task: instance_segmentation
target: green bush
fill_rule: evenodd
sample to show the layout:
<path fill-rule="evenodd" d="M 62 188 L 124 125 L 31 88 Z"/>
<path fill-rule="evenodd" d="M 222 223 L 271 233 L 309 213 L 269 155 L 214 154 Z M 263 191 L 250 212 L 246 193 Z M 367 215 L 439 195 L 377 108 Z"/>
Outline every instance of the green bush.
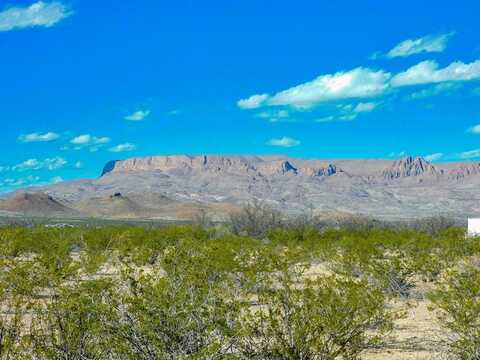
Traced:
<path fill-rule="evenodd" d="M 171 248 L 164 262 L 165 274 L 154 273 L 137 275 L 134 271 L 128 271 L 125 275 L 129 287 L 126 295 L 120 297 L 120 303 L 115 307 L 119 309 L 119 322 L 112 325 L 112 335 L 115 340 L 116 348 L 121 358 L 142 359 L 214 359 L 221 358 L 229 352 L 232 346 L 236 315 L 240 306 L 229 294 L 231 287 L 221 276 L 215 276 L 211 269 L 202 267 L 205 262 L 201 259 L 202 255 L 184 248 L 177 249 Z"/>
<path fill-rule="evenodd" d="M 382 293 L 364 283 L 330 277 L 307 282 L 303 285 L 298 282 L 298 274 L 286 269 L 269 283 L 271 290 L 260 294 L 255 310 L 248 310 L 242 319 L 242 331 L 238 346 L 242 357 L 246 359 L 335 359 L 339 358 L 356 359 L 367 348 L 377 346 L 386 332 L 391 329 L 391 317 L 385 309 L 385 299 Z"/>
<path fill-rule="evenodd" d="M 429 294 L 430 299 L 439 313 L 439 318 L 442 324 L 448 331 L 450 335 L 447 340 L 448 352 L 453 358 L 465 360 L 472 360 L 480 358 L 480 269 L 472 267 L 468 267 L 462 271 L 451 272 L 445 281 L 441 282 L 436 290 Z"/>
<path fill-rule="evenodd" d="M 199 224 L 153 228 L 122 226 L 54 229 L 38 226 L 24 228 L 17 226 L 0 228 L 0 304 L 3 311 L 0 315 L 0 359 L 259 359 L 356 359 L 365 349 L 378 345 L 391 327 L 393 317 L 385 303 L 392 297 L 408 297 L 418 281 L 440 281 L 448 269 L 480 255 L 480 242 L 465 238 L 463 230 L 454 228 L 444 229 L 444 222 L 430 224 L 423 231 L 372 224 L 336 229 L 316 226 L 311 218 L 289 223 L 267 207 L 257 203 L 241 216 L 230 232 L 225 228 L 202 228 Z M 479 271 L 472 268 L 448 277 L 430 297 L 443 315 L 442 321 L 452 334 L 451 353 L 462 359 L 472 359 L 460 353 L 462 347 L 474 354 L 478 341 L 478 289 L 480 281 Z M 314 262 L 329 265 L 335 275 L 322 275 L 310 281 L 303 274 Z M 113 270 L 107 274 L 98 271 L 106 263 Z"/>
<path fill-rule="evenodd" d="M 34 359 L 104 359 L 111 358 L 113 351 L 109 334 L 106 324 L 115 323 L 115 309 L 109 306 L 108 296 L 112 284 L 107 281 L 101 280 L 97 281 L 78 282 L 62 285 L 55 289 L 49 298 L 37 302 L 30 308 L 37 314 L 32 319 L 29 331 L 25 337 L 27 341 L 27 353 L 31 353 Z"/>

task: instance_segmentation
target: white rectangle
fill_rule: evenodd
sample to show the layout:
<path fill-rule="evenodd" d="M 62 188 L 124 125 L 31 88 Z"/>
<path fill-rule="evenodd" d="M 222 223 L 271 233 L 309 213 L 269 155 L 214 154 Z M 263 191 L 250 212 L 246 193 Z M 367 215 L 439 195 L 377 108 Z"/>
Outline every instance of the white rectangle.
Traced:
<path fill-rule="evenodd" d="M 468 221 L 468 236 L 480 236 L 480 218 L 469 218 Z"/>

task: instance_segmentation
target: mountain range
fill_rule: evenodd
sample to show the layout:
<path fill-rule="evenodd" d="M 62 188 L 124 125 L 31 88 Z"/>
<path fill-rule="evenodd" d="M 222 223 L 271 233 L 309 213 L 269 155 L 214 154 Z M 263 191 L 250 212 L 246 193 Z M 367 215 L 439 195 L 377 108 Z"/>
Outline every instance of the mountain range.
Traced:
<path fill-rule="evenodd" d="M 408 156 L 398 160 L 311 160 L 277 156 L 199 156 L 177 155 L 136 158 L 108 162 L 98 178 L 72 181 L 42 187 L 20 190 L 0 201 L 0 211 L 15 214 L 37 215 L 61 217 L 145 218 L 162 219 L 189 219 L 203 209 L 216 218 L 221 219 L 247 202 L 258 199 L 288 214 L 299 214 L 308 211 L 318 215 L 358 214 L 383 219 L 408 219 L 443 215 L 463 220 L 467 217 L 480 216 L 480 162 L 459 162 L 432 164 L 421 157 Z"/>

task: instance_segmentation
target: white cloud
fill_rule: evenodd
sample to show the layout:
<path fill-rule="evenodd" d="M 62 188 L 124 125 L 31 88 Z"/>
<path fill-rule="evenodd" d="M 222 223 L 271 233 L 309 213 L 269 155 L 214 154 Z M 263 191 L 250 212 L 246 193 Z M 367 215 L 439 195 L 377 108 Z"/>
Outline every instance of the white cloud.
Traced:
<path fill-rule="evenodd" d="M 468 129 L 467 131 L 474 134 L 480 134 L 480 124 L 478 124 Z"/>
<path fill-rule="evenodd" d="M 39 160 L 35 159 L 29 159 L 13 167 L 13 170 L 19 171 L 28 170 L 37 170 L 41 168 L 41 164 Z"/>
<path fill-rule="evenodd" d="M 289 116 L 289 112 L 285 110 L 281 110 L 279 111 L 267 111 L 258 113 L 255 115 L 256 117 L 265 118 L 273 118 L 271 117 L 280 118 L 288 118 Z"/>
<path fill-rule="evenodd" d="M 347 71 L 321 75 L 313 80 L 279 92 L 273 95 L 266 94 L 260 95 L 255 95 L 237 102 L 238 106 L 243 109 L 251 109 L 274 106 L 288 106 L 296 108 L 310 108 L 322 104 L 341 100 L 368 99 L 383 96 L 400 87 L 412 86 L 426 84 L 439 84 L 435 87 L 413 94 L 411 98 L 418 98 L 436 95 L 444 92 L 453 91 L 463 86 L 457 82 L 480 80 L 480 60 L 469 63 L 454 62 L 441 69 L 436 61 L 430 60 L 421 62 L 400 73 L 393 75 L 387 71 L 360 67 Z M 373 102 L 365 102 L 357 105 L 356 113 L 374 110 L 377 105 Z M 257 115 L 267 117 L 267 112 L 262 112 Z"/>
<path fill-rule="evenodd" d="M 413 93 L 408 96 L 409 99 L 415 100 L 422 99 L 443 94 L 449 94 L 454 92 L 461 88 L 462 88 L 463 84 L 447 82 L 445 83 L 441 83 L 419 91 Z"/>
<path fill-rule="evenodd" d="M 75 162 L 74 166 L 76 169 L 80 169 L 84 167 L 84 163 L 82 161 L 79 161 Z"/>
<path fill-rule="evenodd" d="M 351 121 L 355 120 L 358 116 L 359 115 L 355 113 L 352 113 L 348 114 L 340 115 L 338 119 L 344 121 Z"/>
<path fill-rule="evenodd" d="M 359 67 L 350 71 L 331 74 L 322 75 L 311 81 L 288 89 L 280 92 L 272 96 L 266 94 L 260 95 L 256 95 L 238 102 L 239 107 L 246 109 L 256 108 L 267 105 L 272 106 L 291 106 L 301 108 L 307 108 L 325 102 L 336 100 L 355 98 L 366 98 L 378 96 L 383 94 L 388 90 L 391 74 L 380 70 L 376 71 L 371 69 Z"/>
<path fill-rule="evenodd" d="M 393 158 L 400 158 L 405 156 L 406 154 L 406 152 L 405 151 L 402 151 L 398 152 L 391 152 L 388 156 L 388 157 Z"/>
<path fill-rule="evenodd" d="M 391 82 L 392 86 L 396 87 L 416 85 L 420 84 L 437 83 L 452 81 L 467 81 L 480 79 L 480 60 L 478 60 L 468 64 L 458 61 L 452 63 L 446 67 L 441 69 L 436 61 L 431 60 L 427 61 L 424 61 L 414 66 L 405 71 L 394 76 Z"/>
<path fill-rule="evenodd" d="M 474 150 L 468 151 L 460 153 L 459 156 L 459 157 L 463 159 L 478 158 L 480 157 L 480 149 L 476 149 Z"/>
<path fill-rule="evenodd" d="M 136 149 L 136 145 L 131 143 L 123 143 L 125 144 L 120 144 L 113 147 L 109 149 L 109 151 L 118 153 L 119 152 L 125 152 L 132 151 Z"/>
<path fill-rule="evenodd" d="M 246 99 L 242 99 L 237 102 L 238 107 L 242 108 L 243 109 L 254 109 L 263 106 L 264 102 L 269 98 L 269 94 L 260 94 L 262 95 L 256 94 L 258 95 L 253 95 Z"/>
<path fill-rule="evenodd" d="M 272 146 L 289 147 L 294 147 L 300 145 L 301 143 L 300 141 L 289 137 L 283 137 L 281 138 L 268 140 L 267 144 Z"/>
<path fill-rule="evenodd" d="M 65 166 L 68 162 L 64 158 L 60 157 L 55 157 L 53 158 L 48 158 L 43 160 L 39 160 L 34 158 L 33 159 L 29 159 L 23 162 L 12 167 L 11 170 L 16 171 L 39 170 L 44 169 L 52 171 L 60 168 Z"/>
<path fill-rule="evenodd" d="M 268 105 L 288 105 L 296 107 L 310 107 L 325 102 L 336 100 L 355 98 L 365 98 L 374 97 L 383 94 L 388 90 L 391 74 L 378 69 L 378 71 L 360 67 L 350 71 L 344 72 L 338 72 L 334 74 L 321 75 L 312 81 L 302 84 L 280 92 L 272 96 L 268 101 Z"/>
<path fill-rule="evenodd" d="M 434 153 L 432 154 L 431 154 L 424 156 L 424 159 L 429 162 L 437 161 L 441 159 L 445 155 L 442 153 Z"/>
<path fill-rule="evenodd" d="M 392 49 L 385 56 L 389 58 L 401 57 L 405 57 L 421 53 L 436 53 L 443 52 L 446 48 L 447 44 L 449 40 L 454 34 L 453 32 L 449 33 L 436 35 L 431 35 L 415 39 L 409 39 L 404 41 L 400 43 Z"/>
<path fill-rule="evenodd" d="M 46 133 L 37 133 L 23 134 L 18 137 L 18 140 L 25 143 L 36 142 L 47 142 L 55 140 L 59 138 L 61 136 L 56 133 L 52 132 L 48 132 Z"/>
<path fill-rule="evenodd" d="M 71 144 L 76 145 L 75 150 L 79 150 L 87 146 L 91 152 L 95 152 L 101 147 L 109 143 L 112 140 L 108 137 L 99 137 L 93 136 L 89 134 L 85 134 L 74 137 L 70 142 Z"/>
<path fill-rule="evenodd" d="M 320 118 L 315 120 L 317 122 L 347 121 L 353 121 L 362 113 L 370 112 L 378 108 L 378 104 L 371 102 L 360 102 L 355 105 L 351 104 L 342 104 L 336 105 L 336 112 L 339 112 L 335 115 L 331 115 Z"/>
<path fill-rule="evenodd" d="M 0 31 L 8 31 L 16 29 L 20 29 L 39 26 L 44 27 L 51 27 L 63 19 L 71 15 L 72 13 L 65 5 L 58 1 L 48 2 L 39 1 L 27 7 L 10 7 L 0 13 Z"/>
<path fill-rule="evenodd" d="M 8 178 L 1 180 L 0 181 L 0 191 L 9 191 L 16 188 L 34 185 L 38 185 L 39 180 L 40 182 L 40 177 L 31 175 L 29 175 L 29 176 L 21 178 Z"/>
<path fill-rule="evenodd" d="M 315 120 L 317 122 L 323 123 L 324 122 L 330 122 L 335 120 L 335 117 L 332 115 L 328 115 L 330 116 L 326 116 Z"/>
<path fill-rule="evenodd" d="M 278 111 L 266 111 L 258 113 L 255 116 L 260 118 L 269 119 L 270 122 L 277 122 L 283 119 L 287 119 L 290 115 L 288 111 L 284 110 L 280 110 Z"/>
<path fill-rule="evenodd" d="M 124 119 L 130 121 L 141 121 L 143 120 L 150 115 L 151 111 L 149 110 L 139 110 L 125 117 Z"/>
<path fill-rule="evenodd" d="M 366 103 L 359 103 L 354 109 L 354 110 L 356 113 L 369 112 L 373 111 L 378 106 L 376 103 L 368 102 Z"/>

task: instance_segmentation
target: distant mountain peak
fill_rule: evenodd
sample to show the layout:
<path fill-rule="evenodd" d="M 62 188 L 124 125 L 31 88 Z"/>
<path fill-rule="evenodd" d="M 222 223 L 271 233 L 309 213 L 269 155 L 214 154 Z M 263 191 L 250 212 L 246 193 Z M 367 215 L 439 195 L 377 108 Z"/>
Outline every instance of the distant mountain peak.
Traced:
<path fill-rule="evenodd" d="M 291 172 L 295 174 L 298 174 L 298 169 L 292 165 L 289 161 L 284 161 L 282 164 L 282 172 L 284 173 Z"/>
<path fill-rule="evenodd" d="M 426 160 L 422 157 L 405 156 L 404 158 L 394 161 L 391 167 L 385 169 L 382 173 L 383 178 L 390 180 L 407 177 L 417 176 L 424 175 L 436 175 L 442 172 L 437 171 L 436 167 L 432 165 Z"/>

